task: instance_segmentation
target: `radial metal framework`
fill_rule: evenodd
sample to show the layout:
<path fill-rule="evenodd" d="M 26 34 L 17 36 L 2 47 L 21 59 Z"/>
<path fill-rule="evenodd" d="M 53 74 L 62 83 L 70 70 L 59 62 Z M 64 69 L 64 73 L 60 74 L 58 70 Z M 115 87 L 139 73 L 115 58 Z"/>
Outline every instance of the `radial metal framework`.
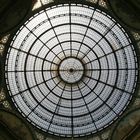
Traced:
<path fill-rule="evenodd" d="M 37 13 L 24 23 L 13 38 L 7 53 L 5 65 L 5 75 L 7 87 L 12 100 L 19 111 L 28 121 L 38 128 L 46 132 L 56 135 L 71 137 L 84 136 L 92 133 L 96 133 L 105 128 L 115 121 L 127 107 L 131 100 L 135 90 L 137 79 L 137 60 L 134 47 L 128 35 L 119 23 L 118 23 L 110 16 L 102 10 L 82 4 L 59 4 L 45 9 Z"/>

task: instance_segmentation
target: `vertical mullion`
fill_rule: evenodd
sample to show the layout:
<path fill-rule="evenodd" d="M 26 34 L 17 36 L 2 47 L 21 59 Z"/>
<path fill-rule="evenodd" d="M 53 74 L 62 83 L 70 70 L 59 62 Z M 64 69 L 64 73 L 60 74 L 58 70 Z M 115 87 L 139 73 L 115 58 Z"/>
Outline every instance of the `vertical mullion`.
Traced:
<path fill-rule="evenodd" d="M 48 94 L 44 96 L 44 98 L 36 105 L 26 117 L 27 119 L 29 115 L 40 105 L 42 105 L 40 104 L 44 101 L 43 100 L 47 98 L 47 96 L 51 94 L 53 90 L 58 86 L 61 81 L 61 80 L 53 87 L 52 91 L 51 89 Z"/>
<path fill-rule="evenodd" d="M 84 76 L 86 77 L 93 80 L 101 83 L 108 86 L 114 88 L 112 89 L 116 89 L 129 94 L 132 95 L 134 94 L 130 92 L 120 88 L 116 86 L 114 86 L 105 82 L 104 82 L 100 80 L 98 80 L 92 77 L 90 77 L 86 75 Z"/>
<path fill-rule="evenodd" d="M 77 83 L 78 90 L 79 90 L 85 105 L 87 109 L 93 123 L 96 129 L 97 132 L 98 130 L 98 129 L 95 123 L 95 120 L 93 118 L 89 108 L 85 100 L 81 90 L 78 84 Z"/>
<path fill-rule="evenodd" d="M 86 52 L 81 59 L 83 59 L 87 56 L 85 55 L 89 55 L 87 54 L 92 50 L 93 50 L 94 47 L 99 44 L 101 40 L 105 38 L 105 37 L 109 32 L 117 23 L 113 24 L 112 24 L 110 28 L 107 28 L 107 31 L 103 34 L 105 35 L 101 35 L 103 36 L 94 44 L 96 45 L 92 45 L 94 46 Z"/>
<path fill-rule="evenodd" d="M 25 28 L 31 32 L 31 34 L 33 34 L 36 38 L 38 40 L 46 47 L 47 47 L 47 49 L 53 53 L 60 61 L 61 59 L 48 47 L 38 36 L 25 25 L 24 26 Z M 52 29 L 54 29 L 53 26 Z M 50 20 L 49 19 L 49 21 L 50 21 Z"/>
<path fill-rule="evenodd" d="M 120 115 L 116 113 L 113 109 L 113 108 L 108 105 L 97 93 L 92 90 L 94 89 L 92 89 L 83 81 L 82 81 L 91 91 L 92 92 L 105 104 L 112 112 L 116 114 L 116 116 L 120 117 L 118 116 Z"/>
<path fill-rule="evenodd" d="M 61 43 L 59 39 L 53 26 L 51 20 L 48 15 L 46 11 L 44 10 L 45 13 L 49 22 L 54 33 L 59 45 L 60 45 L 62 51 L 65 57 L 66 57 L 66 55 L 64 51 Z"/>
<path fill-rule="evenodd" d="M 87 28 L 84 34 L 84 36 L 81 43 L 77 54 L 76 56 L 77 58 L 80 51 L 86 36 L 91 22 L 93 17 L 96 10 L 96 6 L 93 12 L 91 17 L 90 18 L 89 22 L 87 26 Z"/>
<path fill-rule="evenodd" d="M 86 63 L 84 64 L 88 64 L 100 59 L 109 55 L 114 54 L 114 53 L 119 51 L 133 44 L 128 44 L 130 45 L 126 45 L 118 49 L 114 50 L 113 51 L 106 54 L 97 58 Z M 84 55 L 84 57 L 85 57 L 85 56 Z M 83 59 L 83 58 L 82 57 L 82 59 Z"/>
<path fill-rule="evenodd" d="M 71 15 L 72 17 L 71 8 L 71 4 L 69 2 L 69 20 L 70 32 L 70 56 L 72 56 L 72 26 Z"/>
<path fill-rule="evenodd" d="M 57 112 L 58 112 L 60 104 L 61 104 L 62 96 L 64 92 L 66 85 L 67 84 L 65 84 L 61 94 L 59 97 L 59 99 L 54 112 L 49 125 L 47 131 L 48 132 L 53 121 L 54 117 L 56 113 Z M 61 82 L 61 81 L 60 80 L 60 82 Z"/>
<path fill-rule="evenodd" d="M 70 85 L 71 87 L 71 124 L 72 134 L 72 138 L 74 134 L 74 130 L 73 117 L 73 98 L 72 93 L 73 95 L 72 90 L 72 84 Z"/>

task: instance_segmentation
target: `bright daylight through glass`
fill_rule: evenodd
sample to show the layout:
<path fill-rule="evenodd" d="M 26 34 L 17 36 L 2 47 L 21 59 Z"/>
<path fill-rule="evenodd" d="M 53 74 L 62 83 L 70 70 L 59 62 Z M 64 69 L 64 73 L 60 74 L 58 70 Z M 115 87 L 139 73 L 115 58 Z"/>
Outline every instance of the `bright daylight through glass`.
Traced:
<path fill-rule="evenodd" d="M 127 107 L 131 100 L 135 90 L 137 79 L 137 60 L 133 45 L 130 38 L 121 25 L 117 23 L 114 19 L 100 9 L 80 4 L 60 4 L 43 10 L 37 13 L 24 23 L 13 38 L 8 51 L 5 64 L 5 74 L 7 87 L 10 95 L 16 107 L 27 120 L 35 126 L 40 129 L 51 134 L 69 137 L 74 137 L 87 135 L 98 132 L 108 126 L 118 118 Z"/>

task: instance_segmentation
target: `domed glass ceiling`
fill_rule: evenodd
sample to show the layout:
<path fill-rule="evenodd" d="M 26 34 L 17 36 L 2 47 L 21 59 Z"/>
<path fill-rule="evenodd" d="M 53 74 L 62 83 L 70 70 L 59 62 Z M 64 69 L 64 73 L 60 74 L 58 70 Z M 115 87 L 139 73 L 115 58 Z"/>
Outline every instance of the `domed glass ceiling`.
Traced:
<path fill-rule="evenodd" d="M 79 4 L 61 4 L 44 9 L 33 16 L 26 22 L 22 26 L 17 32 L 11 42 L 7 54 L 5 65 L 5 75 L 7 87 L 12 100 L 19 111 L 28 121 L 38 128 L 46 132 L 56 135 L 71 137 L 83 136 L 98 132 L 111 124 L 119 117 L 129 104 L 131 100 L 135 90 L 137 79 L 137 60 L 133 45 L 128 35 L 118 22 L 116 22 L 111 16 L 99 9 L 85 5 Z"/>

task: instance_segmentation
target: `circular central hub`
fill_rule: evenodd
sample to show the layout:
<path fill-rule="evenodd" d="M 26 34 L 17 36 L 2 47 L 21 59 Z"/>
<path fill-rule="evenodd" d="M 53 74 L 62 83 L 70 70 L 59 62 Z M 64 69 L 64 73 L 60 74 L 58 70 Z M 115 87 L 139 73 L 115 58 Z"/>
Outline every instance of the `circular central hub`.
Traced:
<path fill-rule="evenodd" d="M 70 68 L 69 72 L 70 71 L 72 73 L 74 71 L 73 68 Z"/>
<path fill-rule="evenodd" d="M 62 60 L 59 66 L 59 74 L 61 79 L 65 82 L 72 84 L 80 81 L 83 76 L 84 71 L 84 67 L 82 62 L 78 59 L 77 58 L 69 57 L 71 58 L 67 58 L 63 60 Z"/>

